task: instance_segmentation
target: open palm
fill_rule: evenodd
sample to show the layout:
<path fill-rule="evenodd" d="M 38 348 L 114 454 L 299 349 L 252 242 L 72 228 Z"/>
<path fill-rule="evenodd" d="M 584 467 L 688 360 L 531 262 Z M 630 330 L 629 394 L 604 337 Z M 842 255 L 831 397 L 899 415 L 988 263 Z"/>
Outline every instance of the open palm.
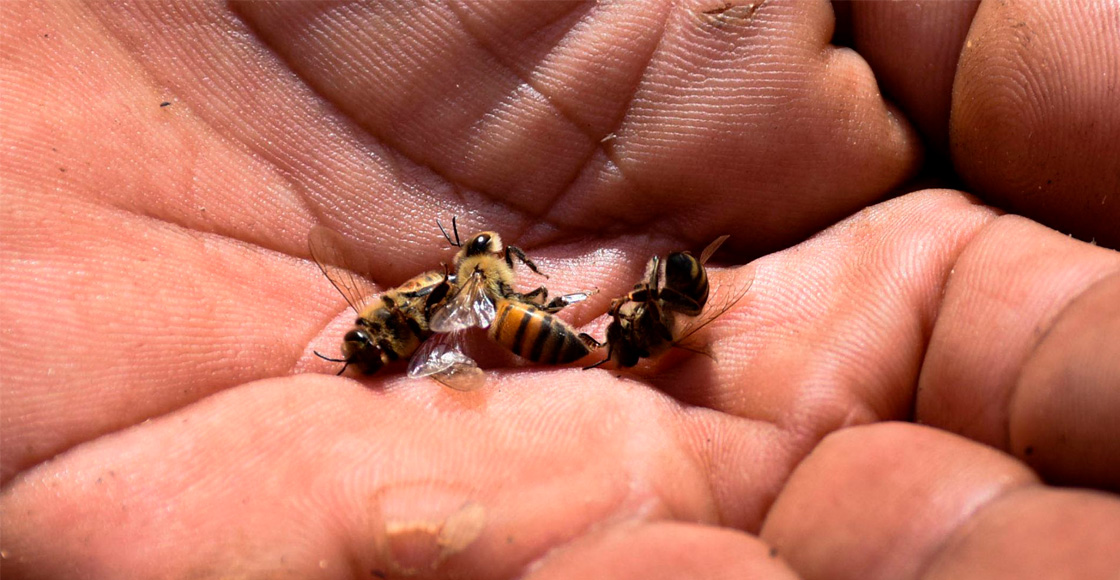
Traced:
<path fill-rule="evenodd" d="M 1119 366 L 1120 253 L 1080 242 L 962 193 L 909 186 L 925 159 L 952 151 L 958 171 L 988 202 L 1116 247 L 1117 161 L 1085 162 L 1120 137 L 1120 114 L 1088 99 L 1076 112 L 1100 121 L 1085 133 L 1044 132 L 1053 119 L 1031 117 L 1053 153 L 1049 166 L 1002 156 L 1020 141 L 991 120 L 1004 77 L 988 75 L 984 57 L 1013 9 L 950 2 L 931 12 L 939 24 L 907 37 L 887 2 L 843 12 L 859 52 L 832 45 L 834 13 L 828 3 L 797 0 L 746 3 L 682 2 L 359 4 L 7 4 L 3 13 L 2 352 L 2 568 L 12 576 L 54 578 L 687 577 L 889 578 L 1022 576 L 1057 569 L 1085 578 L 1120 568 L 1120 501 L 1112 494 L 1050 487 L 1041 481 L 1120 489 Z M 550 279 L 517 269 L 525 289 L 545 282 L 553 293 L 600 290 L 560 316 L 601 338 L 607 304 L 638 280 L 650 255 L 702 247 L 720 234 L 732 235 L 711 267 L 715 301 L 751 284 L 749 293 L 700 333 L 712 357 L 678 351 L 631 371 L 531 366 L 499 351 L 484 355 L 486 386 L 465 394 L 388 369 L 368 379 L 341 377 L 312 351 L 335 353 L 353 314 L 307 255 L 307 233 L 318 223 L 338 231 L 360 250 L 359 270 L 385 289 L 453 258 L 435 223 L 454 216 L 465 234 L 490 228 L 524 249 Z M 1037 197 L 1028 185 L 1052 173 L 1064 178 Z M 1076 98 L 1097 88 L 1074 78 L 1061 86 Z M 1041 42 L 1057 32 L 1026 19 Z M 968 44 L 954 85 L 953 71 L 971 21 Z M 896 94 L 901 110 L 882 99 L 880 85 Z"/>

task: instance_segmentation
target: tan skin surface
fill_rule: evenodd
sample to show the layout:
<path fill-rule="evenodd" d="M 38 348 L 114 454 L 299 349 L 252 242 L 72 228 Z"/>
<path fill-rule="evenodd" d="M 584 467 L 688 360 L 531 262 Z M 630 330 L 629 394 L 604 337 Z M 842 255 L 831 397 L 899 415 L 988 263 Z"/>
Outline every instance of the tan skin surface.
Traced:
<path fill-rule="evenodd" d="M 991 11 L 1028 10 L 1024 1 L 938 11 L 936 32 L 915 25 L 915 5 L 846 7 L 847 34 L 859 51 L 831 46 L 834 16 L 827 3 L 769 0 L 753 8 L 724 2 L 482 3 L 383 6 L 294 3 L 240 5 L 6 2 L 0 8 L 0 136 L 0 397 L 0 566 L 6 578 L 657 578 L 877 578 L 1110 577 L 1120 566 L 1120 467 L 1120 357 L 1106 339 L 1117 335 L 1120 253 L 1069 238 L 1067 231 L 1115 248 L 1115 157 L 1092 164 L 1102 142 L 1118 143 L 1115 119 L 1074 98 L 1069 114 L 1101 122 L 1049 132 L 1055 120 L 1000 83 L 1029 68 L 1036 86 L 1093 96 L 1120 48 L 1097 46 L 1117 20 L 1116 8 L 1089 20 L 1059 9 L 1014 28 Z M 334 354 L 353 315 L 308 257 L 307 233 L 316 222 L 336 229 L 361 249 L 359 270 L 386 288 L 452 258 L 434 223 L 456 214 L 465 234 L 492 228 L 526 251 L 551 278 L 545 281 L 516 266 L 523 291 L 545 282 L 554 293 L 600 288 L 600 293 L 561 316 L 600 337 L 608 303 L 634 284 L 651 254 L 702 247 L 721 233 L 733 236 L 712 262 L 713 304 L 752 284 L 744 297 L 700 334 L 713 358 L 676 351 L 633 372 L 526 367 L 499 353 L 484 355 L 488 382 L 477 392 L 458 393 L 392 368 L 370 379 L 339 378 L 312 350 Z M 923 190 L 902 186 L 938 147 L 947 147 L 975 191 Z M 983 70 L 1026 28 L 1040 38 L 1060 29 L 1077 63 L 1022 49 L 995 76 Z M 1047 171 L 1076 176 L 1076 188 L 1047 191 L 1059 217 L 1002 215 L 1040 201 L 1008 176 L 1037 176 Z M 993 118 L 1046 138 L 1047 163 L 1006 154 L 1010 136 Z M 966 29 L 974 43 L 954 73 Z M 899 109 L 882 99 L 877 85 L 898 95 Z M 875 31 L 897 31 L 888 46 Z"/>

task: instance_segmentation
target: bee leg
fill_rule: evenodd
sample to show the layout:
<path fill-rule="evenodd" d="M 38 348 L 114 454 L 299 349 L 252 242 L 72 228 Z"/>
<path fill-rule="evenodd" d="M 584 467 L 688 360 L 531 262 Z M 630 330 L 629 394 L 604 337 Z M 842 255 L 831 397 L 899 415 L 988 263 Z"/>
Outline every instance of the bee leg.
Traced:
<path fill-rule="evenodd" d="M 538 267 L 530 260 L 520 248 L 510 245 L 512 246 L 506 246 L 505 253 L 505 259 L 508 265 L 511 269 L 513 266 L 513 257 L 516 257 L 531 270 L 535 273 L 544 277 L 547 279 L 549 276 L 539 271 Z"/>
<path fill-rule="evenodd" d="M 426 298 L 424 307 L 426 311 L 430 311 L 445 300 L 452 288 L 447 276 L 445 272 L 444 279 L 437 285 L 433 288 L 429 289 L 429 293 Z"/>
<path fill-rule="evenodd" d="M 580 302 L 599 291 L 595 289 L 591 291 L 567 294 L 553 298 L 551 301 L 541 307 L 541 309 L 549 313 L 555 313 L 570 305 Z"/>
<path fill-rule="evenodd" d="M 523 294 L 513 293 L 515 297 L 524 302 L 535 305 L 542 310 L 551 314 L 559 311 L 566 307 L 584 300 L 598 291 L 597 289 L 586 292 L 572 293 L 556 297 L 546 303 L 548 296 L 548 289 L 542 286 L 530 292 Z"/>
<path fill-rule="evenodd" d="M 578 336 L 580 340 L 586 344 L 591 350 L 595 350 L 605 345 L 584 332 L 580 333 Z M 584 367 L 583 370 L 587 370 L 598 367 L 611 360 L 614 353 L 614 344 L 607 344 L 608 349 L 607 356 L 603 359 L 591 365 Z"/>
<path fill-rule="evenodd" d="M 585 367 L 581 370 L 588 370 L 599 367 L 610 360 L 609 356 L 595 363 Z"/>
<path fill-rule="evenodd" d="M 580 340 L 586 344 L 590 349 L 594 350 L 599 348 L 603 346 L 603 343 L 601 343 L 588 334 L 586 333 L 580 333 L 578 336 Z"/>
<path fill-rule="evenodd" d="M 520 298 L 524 301 L 531 303 L 538 306 L 543 305 L 548 295 L 548 289 L 542 286 L 530 292 L 520 295 Z"/>

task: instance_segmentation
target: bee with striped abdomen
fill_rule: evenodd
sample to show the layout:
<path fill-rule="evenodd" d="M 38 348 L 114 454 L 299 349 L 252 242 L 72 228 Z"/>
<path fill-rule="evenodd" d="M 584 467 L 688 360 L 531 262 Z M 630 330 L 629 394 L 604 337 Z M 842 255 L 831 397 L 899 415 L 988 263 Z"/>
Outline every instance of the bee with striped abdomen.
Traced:
<path fill-rule="evenodd" d="M 517 246 L 503 246 L 501 238 L 496 232 L 483 232 L 473 235 L 466 244 L 460 241 L 456 223 L 453 218 L 454 241 L 440 225 L 445 238 L 452 246 L 460 249 L 453 261 L 455 285 L 446 303 L 432 313 L 431 328 L 437 332 L 451 332 L 472 327 L 488 328 L 495 318 L 497 299 L 507 299 L 535 305 L 550 313 L 554 313 L 569 305 L 587 298 L 589 293 L 576 293 L 557 297 L 545 304 L 549 292 L 543 285 L 524 295 L 513 290 L 514 278 L 513 261 L 515 257 L 535 273 L 547 278 L 527 256 Z"/>
<path fill-rule="evenodd" d="M 460 353 L 460 332 L 472 327 L 487 328 L 491 338 L 517 355 L 535 362 L 550 364 L 564 364 L 584 357 L 600 345 L 588 335 L 579 333 L 553 314 L 565 307 L 585 299 L 595 291 L 568 294 L 548 300 L 548 289 L 542 286 L 525 294 L 514 291 L 513 258 L 517 258 L 534 272 L 544 276 L 519 248 L 512 246 L 503 247 L 500 236 L 493 232 L 482 232 L 473 236 L 464 244 L 459 239 L 457 224 L 453 221 L 454 239 L 440 226 L 449 244 L 460 249 L 453 262 L 454 274 L 452 288 L 445 300 L 432 311 L 430 328 L 440 334 L 418 352 L 409 370 L 410 377 L 424 376 L 443 367 L 445 360 L 453 360 L 464 372 L 469 365 L 469 357 Z"/>

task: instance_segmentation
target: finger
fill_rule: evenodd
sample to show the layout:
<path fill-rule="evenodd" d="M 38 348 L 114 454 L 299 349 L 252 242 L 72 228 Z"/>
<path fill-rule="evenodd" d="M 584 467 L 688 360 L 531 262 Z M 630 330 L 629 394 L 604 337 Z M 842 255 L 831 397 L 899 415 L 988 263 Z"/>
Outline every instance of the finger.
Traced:
<path fill-rule="evenodd" d="M 1100 440 L 1114 439 L 1115 391 L 1115 361 L 1103 356 L 1105 346 L 1080 343 L 1083 350 L 1085 379 L 1096 378 L 1070 390 L 1055 390 L 1061 383 L 1047 375 L 1075 362 L 1077 347 L 1069 331 L 1107 332 L 1112 310 L 1090 296 L 1068 316 L 1060 314 L 1098 281 L 1120 270 L 1120 254 L 1073 240 L 1020 217 L 1008 216 L 997 220 L 973 241 L 954 266 L 923 365 L 916 406 L 917 419 L 1025 457 L 1035 449 L 1051 458 L 1056 453 L 1069 453 L 1073 457 L 1110 457 L 1116 452 L 1115 442 L 1094 450 Z M 1115 467 L 1084 464 L 1079 467 L 1086 475 L 1110 473 L 1115 486 Z M 1040 341 L 1052 329 L 1069 344 L 1040 346 Z M 1065 428 L 1076 420 L 1080 435 L 1070 440 Z M 1074 410 L 1097 404 L 1098 411 L 1087 415 Z M 1070 326 L 1056 327 L 1057 320 L 1067 318 Z M 1057 415 L 1039 423 L 1041 415 Z"/>
<path fill-rule="evenodd" d="M 303 295 L 277 291 L 316 278 L 311 264 L 278 260 L 270 252 L 207 234 L 192 234 L 142 217 L 94 207 L 82 216 L 70 216 L 73 207 L 50 199 L 40 205 L 32 198 L 12 202 L 22 218 L 7 224 L 0 247 L 5 274 L 0 281 L 5 332 L 0 337 L 0 355 L 4 360 L 2 446 L 3 479 L 82 442 L 177 408 L 245 380 L 288 373 L 304 349 L 298 338 L 312 336 L 327 316 L 343 307 L 329 287 L 311 288 Z"/>
<path fill-rule="evenodd" d="M 1053 490 L 1038 486 L 1035 476 L 1022 464 L 990 448 L 937 430 L 908 424 L 881 424 L 841 431 L 825 439 L 795 471 L 767 517 L 760 537 L 775 546 L 801 578 L 941 578 L 1046 577 L 1059 572 L 1069 577 L 1102 578 L 1120 565 L 1114 546 L 1120 539 L 1120 502 L 1115 497 L 1089 492 Z"/>
<path fill-rule="evenodd" d="M 933 151 L 947 156 L 950 104 L 956 65 L 979 0 L 950 2 L 848 2 L 851 13 L 851 41 L 862 57 L 867 60 L 884 91 L 893 98 L 919 130 Z"/>
<path fill-rule="evenodd" d="M 961 56 L 953 99 L 952 129 L 953 153 L 958 171 L 982 198 L 1088 241 L 1094 239 L 1109 247 L 1120 247 L 1120 196 L 1120 157 L 1115 156 L 1115 143 L 1120 142 L 1120 108 L 1115 107 L 1116 80 L 1120 74 L 1120 61 L 1115 58 L 1120 48 L 1116 33 L 1120 17 L 1120 7 L 1113 3 L 1047 3 L 1044 10 L 1035 2 L 986 2 L 979 8 Z"/>
<path fill-rule="evenodd" d="M 754 280 L 743 300 L 704 330 L 702 338 L 710 347 L 714 358 L 678 355 L 657 366 L 649 381 L 687 403 L 789 427 L 813 441 L 839 427 L 856 423 L 908 417 L 928 337 L 937 316 L 941 286 L 957 257 L 975 235 L 993 218 L 992 212 L 959 193 L 933 190 L 915 193 L 869 208 L 795 248 L 758 259 L 748 267 L 712 272 L 713 302 L 729 290 Z"/>
<path fill-rule="evenodd" d="M 911 129 L 883 102 L 866 64 L 850 51 L 829 46 L 833 16 L 826 3 L 773 0 L 755 5 L 718 2 L 550 4 L 547 9 L 519 3 L 432 4 L 403 10 L 399 4 L 338 6 L 295 3 L 238 5 L 237 10 L 301 75 L 364 128 L 411 159 L 483 199 L 535 216 L 546 215 L 550 225 L 616 233 L 660 221 L 679 238 L 701 244 L 747 221 L 753 226 L 732 244 L 757 250 L 793 242 L 878 198 L 914 171 L 920 154 Z"/>
<path fill-rule="evenodd" d="M 229 71 L 214 68 L 251 59 L 244 53 L 217 60 L 212 54 L 225 54 L 231 43 L 213 46 L 188 15 L 197 14 L 191 7 L 179 12 L 129 14 L 124 4 L 12 4 L 13 18 L 4 19 L 5 39 L 11 39 L 10 92 L 17 100 L 7 121 L 13 126 L 4 164 L 6 180 L 36 202 L 47 204 L 59 216 L 79 218 L 99 208 L 165 225 L 228 236 L 264 247 L 298 253 L 305 250 L 305 239 L 277 235 L 293 227 L 305 231 L 311 223 L 298 197 L 293 197 L 288 186 L 251 139 L 239 143 L 236 138 L 246 125 L 220 126 L 243 118 L 225 107 L 245 106 L 247 98 L 261 96 L 247 87 L 230 88 Z M 168 53 L 196 58 L 188 62 L 157 58 Z M 194 41 L 211 50 L 176 50 Z M 43 223 L 43 231 L 56 232 L 59 224 Z M 257 204 L 248 201 L 253 193 L 260 193 Z M 52 137 L 48 144 L 41 136 L 49 132 Z"/>
<path fill-rule="evenodd" d="M 86 578 L 138 578 L 243 573 L 313 578 L 416 575 L 509 578 L 554 548 L 610 521 L 671 519 L 757 528 L 770 498 L 794 460 L 770 427 L 703 410 L 682 411 L 677 403 L 655 391 L 572 370 L 565 373 L 500 373 L 483 392 L 463 394 L 449 391 L 430 381 L 394 380 L 375 390 L 343 378 L 308 375 L 265 381 L 219 393 L 182 410 L 82 446 L 20 475 L 0 495 L 6 572 L 56 578 L 80 569 Z M 713 473 L 717 462 L 734 471 Z M 142 543 L 145 550 L 120 549 Z"/>
<path fill-rule="evenodd" d="M 754 578 L 793 579 L 797 576 L 785 565 L 776 552 L 755 538 L 732 530 L 671 522 L 641 523 L 627 522 L 609 527 L 554 550 L 533 566 L 526 580 L 538 580 L 576 578 L 646 579 L 713 578 Z"/>
<path fill-rule="evenodd" d="M 1120 439 L 1117 435 L 1116 418 L 1120 416 L 1120 349 L 1120 274 L 1115 272 L 1087 288 L 1061 311 L 1024 363 L 1014 391 L 1010 409 L 1009 444 L 1012 450 L 1049 480 L 1060 483 L 1120 490 Z"/>
<path fill-rule="evenodd" d="M 406 179 L 389 153 L 323 102 L 316 90 L 294 76 L 275 52 L 253 39 L 254 32 L 224 6 L 196 4 L 159 12 L 142 3 L 21 5 L 22 17 L 7 22 L 28 22 L 11 31 L 25 40 L 13 44 L 16 93 L 30 105 L 19 109 L 16 151 L 35 153 L 27 164 L 35 183 L 60 187 L 57 193 L 201 231 L 216 233 L 292 255 L 307 256 L 307 230 L 320 218 L 366 249 L 376 248 L 379 281 L 401 282 L 438 262 L 443 254 L 435 218 L 465 213 L 465 205 L 447 199 L 453 192 L 444 187 L 436 205 L 430 179 Z M 36 137 L 47 130 L 55 137 L 48 151 Z M 424 224 L 414 233 L 399 226 L 406 220 Z M 60 112 L 74 110 L 79 102 L 83 113 L 59 119 Z M 65 36 L 48 32 L 53 28 L 66 28 Z M 355 214 L 362 216 L 361 227 L 353 227 Z M 412 195 L 402 201 L 401 188 L 407 188 Z M 52 80 L 48 91 L 42 79 Z"/>
<path fill-rule="evenodd" d="M 145 4 L 12 4 L 0 35 L 12 60 L 6 86 L 13 99 L 0 164 L 4 169 L 1 300 L 4 417 L 0 425 L 0 481 L 75 444 L 168 411 L 234 384 L 289 372 L 307 341 L 330 312 L 341 312 L 343 304 L 314 269 L 285 255 L 307 256 L 307 233 L 313 218 L 300 192 L 325 189 L 324 175 L 340 175 L 337 187 L 364 192 L 378 176 L 360 139 L 334 139 L 348 133 L 324 111 L 314 92 L 285 76 L 261 46 L 243 42 L 251 33 L 212 7 L 192 5 L 173 11 L 153 11 Z M 400 232 L 401 210 L 394 217 L 381 213 L 398 243 L 378 246 L 379 278 L 400 281 L 416 273 L 413 264 L 433 265 L 444 252 L 433 222 L 423 248 Z"/>

